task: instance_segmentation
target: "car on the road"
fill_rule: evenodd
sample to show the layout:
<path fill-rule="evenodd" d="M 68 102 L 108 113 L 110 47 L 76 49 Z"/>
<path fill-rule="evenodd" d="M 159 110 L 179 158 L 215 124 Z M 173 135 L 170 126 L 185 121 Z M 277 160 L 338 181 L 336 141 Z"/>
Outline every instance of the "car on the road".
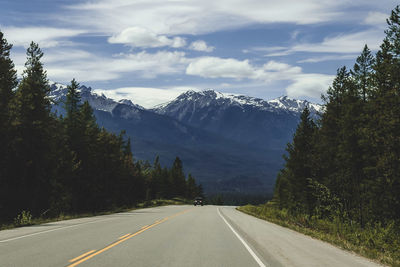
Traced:
<path fill-rule="evenodd" d="M 204 202 L 202 197 L 196 197 L 194 201 L 194 206 L 200 205 L 203 206 L 204 204 L 203 205 Z"/>

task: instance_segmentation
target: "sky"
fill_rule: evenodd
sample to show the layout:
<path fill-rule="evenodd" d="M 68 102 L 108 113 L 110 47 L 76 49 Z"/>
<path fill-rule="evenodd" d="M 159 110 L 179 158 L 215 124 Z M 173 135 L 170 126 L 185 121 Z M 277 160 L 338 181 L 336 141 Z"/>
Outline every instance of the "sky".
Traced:
<path fill-rule="evenodd" d="M 198 90 L 213 89 L 223 93 L 242 94 L 269 100 L 284 95 L 294 98 L 320 103 L 320 96 L 329 88 L 338 68 L 345 66 L 351 68 L 366 43 L 374 53 L 378 50 L 385 34 L 386 19 L 398 2 L 390 0 L 241 0 L 87 0 L 0 0 L 0 29 L 13 47 L 11 55 L 20 76 L 26 60 L 25 52 L 31 41 L 38 43 L 44 53 L 43 61 L 49 80 L 67 84 L 74 78 L 80 83 L 117 100 L 126 98 L 145 107 L 149 107 L 169 101 L 187 90 Z"/>

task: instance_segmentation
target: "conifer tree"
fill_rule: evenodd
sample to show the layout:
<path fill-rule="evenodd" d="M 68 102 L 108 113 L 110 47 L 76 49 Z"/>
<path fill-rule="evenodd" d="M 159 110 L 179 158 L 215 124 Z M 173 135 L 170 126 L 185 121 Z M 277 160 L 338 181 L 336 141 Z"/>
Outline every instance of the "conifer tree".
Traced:
<path fill-rule="evenodd" d="M 14 96 L 13 90 L 17 85 L 17 81 L 16 70 L 14 69 L 14 65 L 10 57 L 10 52 L 12 45 L 8 43 L 1 31 L 0 32 L 0 218 L 7 219 L 10 213 L 10 207 L 12 207 L 11 203 L 16 189 L 12 187 L 13 181 L 13 175 L 12 166 L 15 166 L 15 162 L 14 153 L 12 149 L 13 136 L 12 127 L 11 103 Z"/>
<path fill-rule="evenodd" d="M 317 148 L 318 154 L 316 166 L 319 166 L 316 171 L 316 177 L 322 177 L 320 182 L 328 186 L 333 192 L 335 194 L 342 191 L 340 177 L 341 176 L 338 172 L 340 163 L 337 156 L 340 142 L 340 137 L 338 133 L 341 117 L 343 113 L 343 100 L 347 87 L 350 82 L 350 75 L 345 66 L 337 70 L 337 75 L 334 80 L 331 87 L 329 87 L 326 94 L 322 97 L 325 102 L 324 110 L 320 122 L 320 130 L 318 134 Z"/>
<path fill-rule="evenodd" d="M 10 103 L 13 97 L 13 90 L 17 85 L 17 81 L 16 70 L 14 69 L 14 65 L 10 57 L 10 52 L 12 45 L 8 43 L 4 36 L 0 30 L 0 134 L 4 134 L 3 130 L 8 128 L 7 122 L 9 122 L 10 110 Z"/>
<path fill-rule="evenodd" d="M 79 105 L 81 97 L 79 91 L 78 93 L 79 83 L 78 84 L 74 78 L 71 82 L 71 84 L 67 86 L 67 90 L 68 90 L 66 97 L 65 105 L 64 107 L 68 118 L 71 118 L 77 115 L 79 111 L 80 105 Z"/>
<path fill-rule="evenodd" d="M 287 145 L 288 156 L 284 156 L 286 162 L 285 166 L 287 177 L 290 185 L 289 192 L 289 198 L 292 204 L 291 209 L 295 211 L 301 211 L 311 213 L 313 209 L 313 204 L 312 195 L 308 187 L 308 179 L 312 177 L 311 161 L 314 148 L 313 137 L 315 135 L 316 127 L 313 121 L 310 117 L 310 112 L 306 106 L 301 115 L 301 119 L 293 138 L 293 142 Z"/>
<path fill-rule="evenodd" d="M 388 28 L 385 32 L 386 36 L 377 54 L 376 59 L 374 80 L 375 96 L 371 104 L 371 108 L 374 112 L 369 127 L 376 164 L 370 168 L 372 176 L 375 177 L 374 187 L 374 194 L 376 198 L 373 209 L 376 216 L 390 219 L 399 218 L 400 210 L 400 107 L 400 79 L 399 75 L 400 67 L 400 9 L 398 5 L 392 12 L 388 21 Z"/>
<path fill-rule="evenodd" d="M 339 171 L 337 172 L 336 181 L 338 185 L 342 184 L 340 195 L 347 215 L 363 224 L 363 213 L 364 202 L 363 191 L 365 187 L 364 182 L 364 158 L 365 151 L 361 144 L 362 133 L 366 122 L 364 112 L 366 97 L 364 93 L 368 85 L 367 82 L 369 79 L 369 72 L 365 72 L 365 77 L 361 76 L 361 82 L 358 81 L 358 76 L 354 79 L 349 79 L 346 84 L 346 89 L 343 94 L 341 113 L 339 120 L 339 127 L 337 131 L 339 140 L 339 144 L 337 154 Z M 366 53 L 365 48 L 361 57 Z"/>
<path fill-rule="evenodd" d="M 367 45 L 365 45 L 363 50 L 360 56 L 358 57 L 351 73 L 357 85 L 362 96 L 363 101 L 366 102 L 367 97 L 370 95 L 371 86 L 371 82 L 373 67 L 375 60 L 369 49 Z"/>
<path fill-rule="evenodd" d="M 54 118 L 50 115 L 51 105 L 48 95 L 50 90 L 46 74 L 43 68 L 41 61 L 43 54 L 41 50 L 37 44 L 33 42 L 27 50 L 27 61 L 25 65 L 26 68 L 23 74 L 23 78 L 18 87 L 15 99 L 15 122 L 17 134 L 16 148 L 19 153 L 18 159 L 19 163 L 17 170 L 18 184 L 21 188 L 21 192 L 19 192 L 20 199 L 19 208 L 25 208 L 30 209 L 33 213 L 37 213 L 49 206 L 48 203 L 50 191 L 50 177 L 53 170 L 51 150 L 52 150 L 52 137 L 49 125 L 54 124 Z"/>
<path fill-rule="evenodd" d="M 185 175 L 184 177 L 182 162 L 179 157 L 176 157 L 176 158 L 171 169 L 170 176 L 171 183 L 173 195 L 183 197 L 185 196 L 186 188 L 186 184 Z"/>
<path fill-rule="evenodd" d="M 66 112 L 66 116 L 64 120 L 65 123 L 67 136 L 69 145 L 71 150 L 77 152 L 82 145 L 80 142 L 80 138 L 83 134 L 82 128 L 82 124 L 80 121 L 80 98 L 81 100 L 80 94 L 78 90 L 79 85 L 74 78 L 67 87 L 67 91 L 66 100 L 64 106 Z"/>
<path fill-rule="evenodd" d="M 197 188 L 195 180 L 192 176 L 191 174 L 188 174 L 187 184 L 186 186 L 187 190 L 186 194 L 186 198 L 192 199 L 196 197 L 197 195 Z"/>

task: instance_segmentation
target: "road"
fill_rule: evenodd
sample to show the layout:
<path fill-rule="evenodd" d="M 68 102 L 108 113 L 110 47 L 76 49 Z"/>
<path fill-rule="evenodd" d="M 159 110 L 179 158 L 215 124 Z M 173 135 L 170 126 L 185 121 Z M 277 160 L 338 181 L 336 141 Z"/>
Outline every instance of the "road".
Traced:
<path fill-rule="evenodd" d="M 129 211 L 131 212 L 62 221 L 40 225 L 0 231 L 0 266 L 36 266 L 40 267 L 51 266 L 155 266 L 227 266 L 231 267 L 278 266 L 379 266 L 368 260 L 293 231 L 239 212 L 232 207 L 218 206 L 167 206 Z"/>

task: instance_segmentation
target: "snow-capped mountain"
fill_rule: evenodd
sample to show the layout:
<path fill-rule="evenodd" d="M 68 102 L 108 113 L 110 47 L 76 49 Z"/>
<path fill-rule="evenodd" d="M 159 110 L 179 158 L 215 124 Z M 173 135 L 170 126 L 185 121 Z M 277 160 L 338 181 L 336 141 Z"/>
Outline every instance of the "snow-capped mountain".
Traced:
<path fill-rule="evenodd" d="M 166 115 L 191 126 L 207 130 L 216 134 L 220 134 L 229 139 L 255 147 L 262 147 L 268 149 L 282 149 L 291 138 L 297 126 L 302 110 L 307 106 L 314 117 L 321 110 L 321 106 L 304 101 L 282 97 L 268 101 L 262 99 L 240 95 L 229 95 L 210 90 L 200 92 L 188 91 L 180 95 L 174 100 L 162 105 L 157 106 L 152 110 L 159 114 Z"/>
<path fill-rule="evenodd" d="M 175 99 L 169 102 L 157 106 L 152 109 L 159 114 L 169 113 L 174 109 L 179 107 L 188 102 L 196 102 L 196 107 L 201 108 L 208 106 L 219 106 L 219 108 L 224 109 L 234 106 L 239 107 L 245 112 L 247 107 L 252 107 L 261 110 L 273 112 L 292 112 L 301 113 L 307 105 L 312 115 L 323 111 L 321 105 L 311 103 L 305 100 L 300 100 L 292 99 L 286 96 L 282 96 L 278 98 L 269 101 L 258 98 L 242 95 L 225 94 L 212 90 L 206 90 L 198 92 L 190 90 L 180 95 Z"/>
<path fill-rule="evenodd" d="M 280 97 L 272 100 L 266 101 L 272 106 L 273 106 L 278 109 L 285 109 L 293 112 L 300 113 L 304 110 L 305 106 L 309 109 L 311 114 L 318 114 L 323 112 L 323 106 L 318 104 L 308 102 L 307 100 L 298 100 L 290 98 L 286 96 L 282 96 Z"/>
<path fill-rule="evenodd" d="M 108 112 L 112 112 L 112 111 L 118 104 L 122 104 L 144 110 L 144 107 L 133 103 L 132 101 L 127 99 L 123 99 L 116 101 L 112 99 L 107 97 L 103 94 L 100 95 L 94 92 L 91 87 L 86 87 L 85 85 L 81 85 L 78 89 L 81 95 L 81 102 L 88 101 L 92 108 L 96 110 L 100 110 Z M 65 99 L 68 90 L 66 85 L 54 82 L 50 82 L 50 97 L 57 103 L 62 103 Z"/>
<path fill-rule="evenodd" d="M 117 101 L 109 98 L 102 94 L 97 94 L 89 87 L 82 85 L 79 89 L 82 101 L 88 101 L 94 110 L 98 124 L 110 131 L 118 134 L 121 130 L 125 130 L 127 135 L 131 137 L 133 153 L 136 159 L 152 161 L 159 154 L 162 165 L 171 164 L 177 155 L 184 161 L 185 173 L 191 173 L 196 179 L 202 183 L 207 192 L 271 192 L 273 187 L 277 172 L 282 166 L 282 156 L 286 143 L 290 141 L 298 123 L 301 110 L 307 105 L 314 114 L 320 106 L 306 102 L 283 97 L 270 101 L 244 96 L 223 94 L 210 90 L 199 92 L 189 91 L 181 95 L 172 101 L 152 109 L 146 109 L 127 99 Z M 64 114 L 63 105 L 67 92 L 66 86 L 58 83 L 51 83 L 51 97 L 54 101 L 53 110 L 60 114 Z"/>

